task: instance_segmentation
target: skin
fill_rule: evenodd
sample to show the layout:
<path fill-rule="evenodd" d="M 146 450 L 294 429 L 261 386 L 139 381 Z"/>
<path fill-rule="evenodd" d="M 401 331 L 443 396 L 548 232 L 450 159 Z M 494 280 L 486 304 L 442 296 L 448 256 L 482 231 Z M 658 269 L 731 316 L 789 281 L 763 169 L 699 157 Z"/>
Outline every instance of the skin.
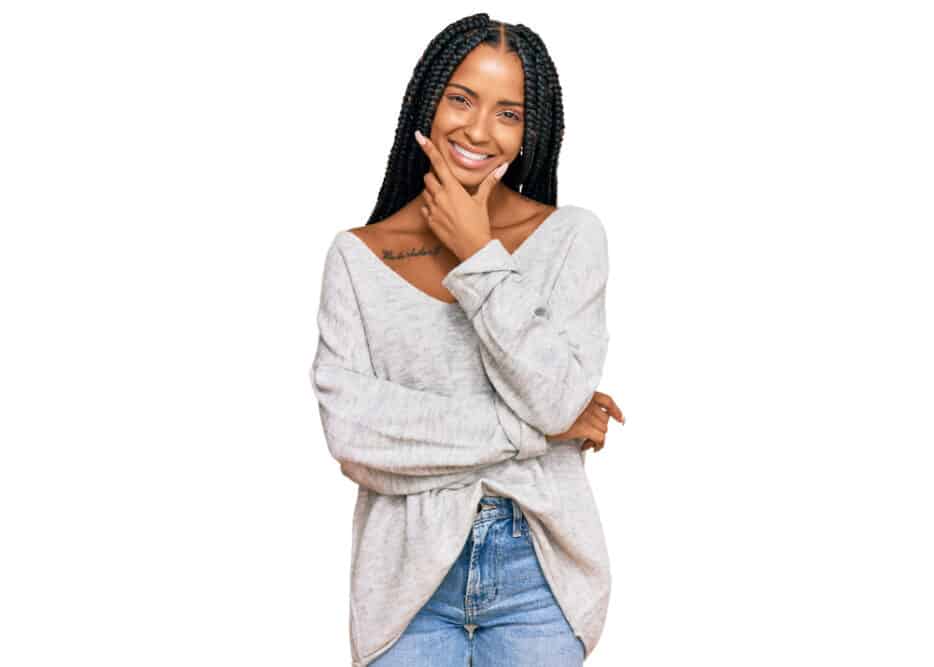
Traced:
<path fill-rule="evenodd" d="M 519 157 L 524 127 L 524 75 L 519 55 L 483 44 L 474 49 L 453 72 L 439 100 L 429 137 L 414 136 L 432 165 L 425 175 L 425 189 L 403 208 L 378 224 L 349 230 L 355 234 L 404 279 L 430 297 L 452 304 L 453 298 L 440 282 L 447 273 L 495 237 L 512 253 L 555 208 L 531 200 L 500 183 L 498 169 Z M 610 415 L 622 425 L 626 420 L 612 397 L 597 390 L 588 406 L 567 432 L 547 435 L 548 440 L 585 438 L 581 449 L 603 449 Z M 450 140 L 470 150 L 495 156 L 485 169 L 464 169 L 450 154 Z"/>

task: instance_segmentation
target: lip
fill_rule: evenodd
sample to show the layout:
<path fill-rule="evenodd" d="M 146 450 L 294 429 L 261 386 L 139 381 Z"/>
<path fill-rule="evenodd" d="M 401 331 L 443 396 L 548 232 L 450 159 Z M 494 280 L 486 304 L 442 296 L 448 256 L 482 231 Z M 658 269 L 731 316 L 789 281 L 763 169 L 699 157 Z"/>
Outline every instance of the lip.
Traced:
<path fill-rule="evenodd" d="M 494 155 L 481 161 L 473 161 L 463 156 L 455 150 L 454 145 L 455 142 L 448 140 L 449 152 L 456 163 L 466 169 L 474 170 L 488 167 L 497 157 Z"/>

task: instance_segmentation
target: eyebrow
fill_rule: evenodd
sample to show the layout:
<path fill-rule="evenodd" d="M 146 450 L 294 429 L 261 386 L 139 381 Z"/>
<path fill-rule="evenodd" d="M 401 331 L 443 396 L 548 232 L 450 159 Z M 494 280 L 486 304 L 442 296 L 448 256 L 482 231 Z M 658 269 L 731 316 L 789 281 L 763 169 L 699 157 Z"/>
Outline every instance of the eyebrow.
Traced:
<path fill-rule="evenodd" d="M 474 97 L 479 98 L 480 96 L 474 91 L 466 86 L 459 84 L 455 83 L 451 83 L 448 85 L 462 89 Z M 524 107 L 524 103 L 520 102 L 508 100 L 499 100 L 497 104 L 500 105 L 515 106 Z"/>

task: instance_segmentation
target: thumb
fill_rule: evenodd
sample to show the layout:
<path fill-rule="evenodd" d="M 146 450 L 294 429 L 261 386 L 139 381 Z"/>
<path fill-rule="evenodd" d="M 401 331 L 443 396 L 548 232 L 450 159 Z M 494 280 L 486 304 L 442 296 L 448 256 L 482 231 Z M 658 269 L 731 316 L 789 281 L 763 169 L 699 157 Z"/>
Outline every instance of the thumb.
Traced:
<path fill-rule="evenodd" d="M 493 188 L 507 170 L 510 163 L 506 162 L 495 169 L 483 180 L 478 188 L 477 195 L 477 199 L 482 202 L 486 202 Z"/>

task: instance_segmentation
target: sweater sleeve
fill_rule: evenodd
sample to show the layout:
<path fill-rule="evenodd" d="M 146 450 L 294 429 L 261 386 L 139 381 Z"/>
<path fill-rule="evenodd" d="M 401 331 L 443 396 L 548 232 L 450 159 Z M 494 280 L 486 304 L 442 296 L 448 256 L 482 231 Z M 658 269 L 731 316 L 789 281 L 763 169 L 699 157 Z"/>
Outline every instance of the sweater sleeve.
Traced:
<path fill-rule="evenodd" d="M 411 388 L 376 376 L 370 357 L 366 333 L 345 259 L 335 239 L 326 256 L 317 321 L 320 337 L 310 375 L 329 452 L 341 465 L 342 473 L 361 485 L 381 493 L 406 494 L 434 488 L 463 477 L 465 473 L 512 458 L 522 460 L 547 453 L 545 434 L 522 422 L 495 391 L 448 395 Z"/>
<path fill-rule="evenodd" d="M 517 262 L 497 238 L 492 240 L 449 272 L 442 282 L 463 307 L 481 341 L 481 359 L 490 380 L 497 392 L 522 420 L 548 435 L 556 435 L 569 429 L 588 405 L 601 379 L 608 348 L 605 295 L 608 276 L 608 251 L 605 230 L 599 218 L 588 210 L 572 239 L 549 298 L 523 282 L 523 273 Z"/>

